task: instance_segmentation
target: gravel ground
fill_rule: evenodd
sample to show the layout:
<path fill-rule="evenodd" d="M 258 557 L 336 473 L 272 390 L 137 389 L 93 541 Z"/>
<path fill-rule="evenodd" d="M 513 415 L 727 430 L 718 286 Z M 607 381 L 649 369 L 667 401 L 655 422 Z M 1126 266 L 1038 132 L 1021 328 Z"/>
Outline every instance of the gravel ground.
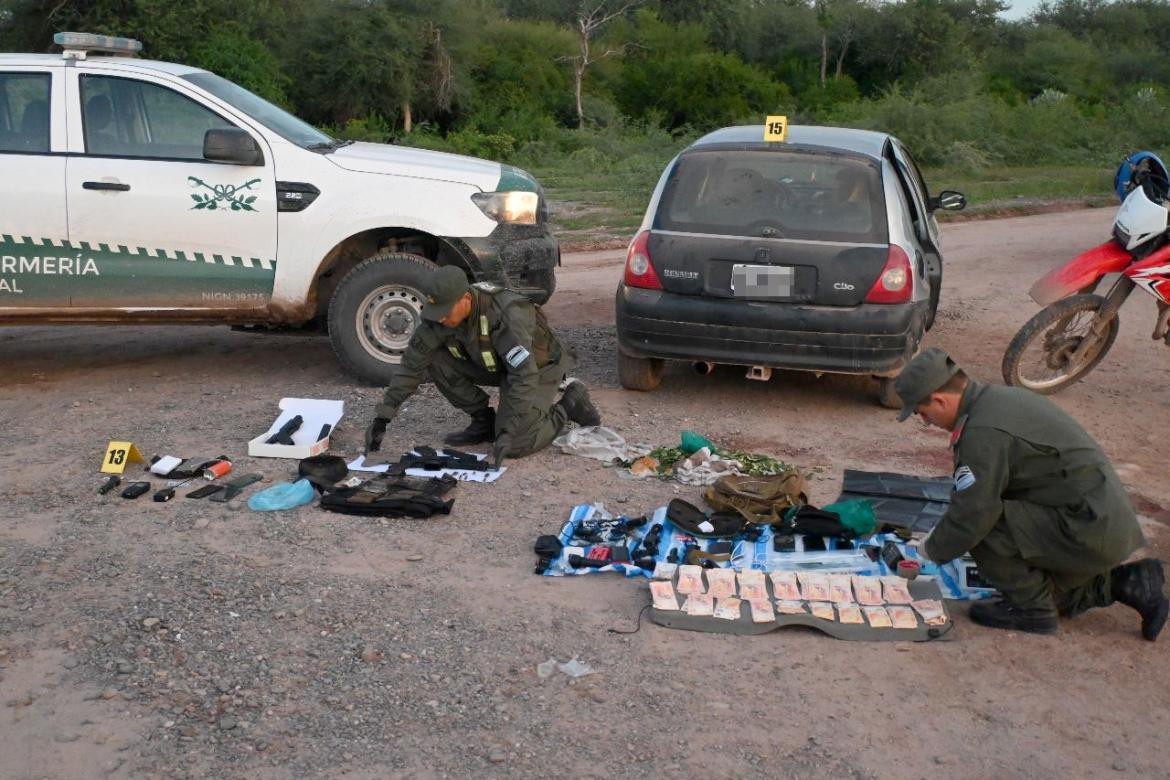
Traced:
<path fill-rule="evenodd" d="M 158 777 L 345 778 L 602 776 L 831 777 L 1059 777 L 1116 774 L 1169 778 L 1164 744 L 1170 701 L 1163 673 L 1168 644 L 1141 642 L 1133 613 L 1120 606 L 1088 613 L 1053 638 L 1007 634 L 975 628 L 957 605 L 960 641 L 927 645 L 841 643 L 801 629 L 752 638 L 674 632 L 646 624 L 629 635 L 647 598 L 644 584 L 610 575 L 552 580 L 532 576 L 534 537 L 556 530 L 574 504 L 598 500 L 627 515 L 647 512 L 677 494 L 698 501 L 698 490 L 668 483 L 625 481 L 601 464 L 548 451 L 517 461 L 496 485 L 460 485 L 452 515 L 428 520 L 381 520 L 328 514 L 311 507 L 269 514 L 179 497 L 165 504 L 97 495 L 97 464 L 108 440 L 130 438 L 147 453 L 237 455 L 236 472 L 262 472 L 267 484 L 290 477 L 296 462 L 241 457 L 247 440 L 269 424 L 281 396 L 343 399 L 347 409 L 333 451 L 353 456 L 379 392 L 341 376 L 323 339 L 294 335 L 259 336 L 211 328 L 20 328 L 0 330 L 0 417 L 6 454 L 0 478 L 0 776 L 16 778 Z M 549 318 L 581 356 L 581 370 L 609 424 L 631 440 L 673 444 L 681 428 L 700 431 L 727 445 L 765 451 L 819 472 L 811 487 L 814 503 L 835 499 L 845 466 L 935 475 L 951 471 L 944 436 L 876 408 L 870 380 L 780 373 L 768 384 L 747 382 L 731 368 L 703 378 L 672 366 L 660 391 L 636 395 L 617 388 L 611 298 L 621 251 L 567 257 Z M 1005 342 L 1034 309 L 1023 294 L 1034 277 L 1108 229 L 1104 210 L 947 226 L 948 286 L 932 342 L 949 348 L 979 377 L 993 380 Z M 1131 490 L 1156 556 L 1170 554 L 1170 483 L 1165 474 L 1168 377 L 1165 349 L 1148 340 L 1154 309 L 1148 298 L 1127 306 L 1115 354 L 1089 379 L 1057 398 L 1101 439 Z M 411 402 L 386 435 L 389 453 L 430 442 L 467 421 L 428 386 Z M 542 680 L 537 663 L 575 658 L 596 670 L 576 680 L 558 671 Z"/>

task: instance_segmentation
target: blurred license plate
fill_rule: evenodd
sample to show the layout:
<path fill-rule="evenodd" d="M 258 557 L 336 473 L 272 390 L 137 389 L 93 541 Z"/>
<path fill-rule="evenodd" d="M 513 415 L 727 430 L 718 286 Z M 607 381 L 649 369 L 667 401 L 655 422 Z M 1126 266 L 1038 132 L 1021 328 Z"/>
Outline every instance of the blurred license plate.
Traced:
<path fill-rule="evenodd" d="M 752 297 L 757 298 L 788 297 L 792 295 L 794 268 L 790 266 L 766 266 L 742 264 L 734 264 L 732 268 L 731 291 L 737 297 Z"/>

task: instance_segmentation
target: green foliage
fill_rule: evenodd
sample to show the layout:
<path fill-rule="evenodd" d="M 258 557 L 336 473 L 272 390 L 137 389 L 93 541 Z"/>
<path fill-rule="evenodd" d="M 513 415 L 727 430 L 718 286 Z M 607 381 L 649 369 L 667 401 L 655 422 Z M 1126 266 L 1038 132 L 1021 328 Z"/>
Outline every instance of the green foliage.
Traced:
<path fill-rule="evenodd" d="M 1023 21 L 1003 21 L 999 0 L 645 0 L 607 25 L 597 37 L 582 100 L 586 128 L 577 131 L 571 61 L 580 45 L 573 25 L 581 4 L 560 0 L 81 0 L 0 0 L 0 49 L 44 52 L 56 30 L 72 29 L 140 38 L 149 58 L 187 63 L 215 71 L 347 139 L 401 143 L 514 162 L 539 174 L 551 193 L 582 206 L 555 216 L 568 229 L 632 230 L 663 166 L 691 137 L 717 126 L 761 120 L 767 113 L 786 113 L 795 121 L 880 129 L 900 136 L 924 163 L 973 181 L 1007 166 L 1105 169 L 1133 149 L 1170 147 L 1170 0 L 1054 0 Z M 408 114 L 415 131 L 404 132 Z"/>
<path fill-rule="evenodd" d="M 793 104 L 788 86 L 776 81 L 760 68 L 745 63 L 737 55 L 709 50 L 702 41 L 701 31 L 693 25 L 669 26 L 647 11 L 637 17 L 637 54 L 627 57 L 614 88 L 617 104 L 628 117 L 641 120 L 654 115 L 665 117 L 666 126 L 671 129 L 687 126 L 710 129 L 748 118 L 758 119 L 770 113 L 781 113 Z"/>
<path fill-rule="evenodd" d="M 327 133 L 336 138 L 347 140 L 380 143 L 388 143 L 392 138 L 392 129 L 388 121 L 379 114 L 370 114 L 369 116 L 350 119 L 344 126 L 338 127 L 327 126 L 323 128 Z"/>
<path fill-rule="evenodd" d="M 290 80 L 282 71 L 279 62 L 263 42 L 251 36 L 243 26 L 236 22 L 229 22 L 212 30 L 206 38 L 195 44 L 190 64 L 206 69 L 240 85 L 273 102 L 286 107 L 290 104 L 285 92 Z"/>

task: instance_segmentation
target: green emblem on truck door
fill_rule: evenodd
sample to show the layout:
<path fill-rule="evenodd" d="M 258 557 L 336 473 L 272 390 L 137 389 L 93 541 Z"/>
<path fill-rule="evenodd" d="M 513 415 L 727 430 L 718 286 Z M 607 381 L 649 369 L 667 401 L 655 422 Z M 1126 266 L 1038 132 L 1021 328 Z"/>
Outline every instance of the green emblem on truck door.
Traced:
<path fill-rule="evenodd" d="M 208 193 L 193 193 L 191 196 L 195 203 L 191 210 L 200 209 L 213 210 L 230 207 L 234 211 L 258 211 L 252 205 L 257 199 L 257 195 L 250 195 L 246 196 L 237 194 L 251 189 L 255 185 L 261 182 L 259 178 L 250 180 L 241 185 L 209 184 L 194 176 L 188 176 L 188 181 L 192 187 L 202 187 Z"/>

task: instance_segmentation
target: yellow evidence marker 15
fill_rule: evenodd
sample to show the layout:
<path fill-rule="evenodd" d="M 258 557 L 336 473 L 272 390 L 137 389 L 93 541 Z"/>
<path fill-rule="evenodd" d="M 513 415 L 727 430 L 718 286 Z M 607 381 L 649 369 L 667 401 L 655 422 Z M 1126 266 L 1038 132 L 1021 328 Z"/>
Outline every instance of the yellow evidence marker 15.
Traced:
<path fill-rule="evenodd" d="M 116 474 L 123 474 L 127 463 L 145 463 L 146 461 L 139 449 L 132 442 L 111 441 L 104 455 L 101 468 L 101 473 Z"/>
<path fill-rule="evenodd" d="M 787 116 L 779 116 L 771 115 L 766 118 L 764 129 L 764 142 L 782 142 L 786 141 L 788 126 Z"/>

